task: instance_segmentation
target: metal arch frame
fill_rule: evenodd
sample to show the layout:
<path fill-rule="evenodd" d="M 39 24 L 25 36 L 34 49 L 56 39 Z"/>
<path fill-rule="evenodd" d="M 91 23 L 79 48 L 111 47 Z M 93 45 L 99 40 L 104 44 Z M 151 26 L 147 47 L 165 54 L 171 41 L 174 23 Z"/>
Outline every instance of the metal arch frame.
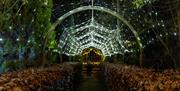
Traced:
<path fill-rule="evenodd" d="M 93 10 L 102 11 L 112 15 L 116 17 L 120 20 L 127 25 L 132 32 L 136 38 L 137 42 L 139 45 L 140 51 L 143 49 L 141 41 L 141 39 L 140 39 L 138 34 L 132 25 L 124 18 L 122 18 L 124 17 L 120 15 L 116 12 L 107 8 L 98 6 L 83 6 L 78 8 L 77 8 L 70 11 L 65 14 L 59 18 L 58 19 L 52 26 L 48 31 L 47 34 L 51 33 L 54 29 L 55 30 L 56 27 L 60 24 L 61 24 L 64 19 L 65 21 L 65 19 L 73 14 L 83 11 L 89 10 Z M 49 37 L 47 35 L 44 37 Z"/>

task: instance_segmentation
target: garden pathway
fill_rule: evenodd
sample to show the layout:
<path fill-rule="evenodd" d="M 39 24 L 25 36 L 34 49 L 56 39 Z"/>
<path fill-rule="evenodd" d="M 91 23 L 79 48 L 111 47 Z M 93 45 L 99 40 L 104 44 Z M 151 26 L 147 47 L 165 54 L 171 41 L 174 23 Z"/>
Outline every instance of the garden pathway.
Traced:
<path fill-rule="evenodd" d="M 79 87 L 76 91 L 105 91 L 103 90 L 104 88 L 100 80 L 99 79 L 99 72 L 100 72 L 98 68 L 93 68 L 92 75 L 91 76 L 87 76 L 86 73 L 86 71 L 84 67 L 83 69 L 83 73 L 82 71 L 83 77 L 83 78 Z"/>

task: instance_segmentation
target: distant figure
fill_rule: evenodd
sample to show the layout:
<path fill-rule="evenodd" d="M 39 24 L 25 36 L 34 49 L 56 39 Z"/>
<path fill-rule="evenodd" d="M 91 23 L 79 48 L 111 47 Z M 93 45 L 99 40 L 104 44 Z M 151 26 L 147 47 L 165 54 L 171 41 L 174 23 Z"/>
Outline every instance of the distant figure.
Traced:
<path fill-rule="evenodd" d="M 89 62 L 88 60 L 87 64 L 86 68 L 87 66 L 87 76 L 91 76 L 93 66 L 90 60 Z"/>

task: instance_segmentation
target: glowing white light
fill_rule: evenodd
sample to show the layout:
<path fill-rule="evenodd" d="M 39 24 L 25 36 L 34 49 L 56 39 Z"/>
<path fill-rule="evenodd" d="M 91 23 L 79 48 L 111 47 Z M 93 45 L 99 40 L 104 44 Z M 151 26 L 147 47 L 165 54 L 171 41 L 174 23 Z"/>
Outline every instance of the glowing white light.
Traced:
<path fill-rule="evenodd" d="M 155 14 L 156 15 L 158 15 L 157 11 Z"/>
<path fill-rule="evenodd" d="M 12 26 L 9 26 L 10 31 L 12 28 Z"/>
<path fill-rule="evenodd" d="M 122 48 L 126 49 L 122 51 L 127 51 L 127 49 L 121 45 L 122 43 L 120 42 L 125 41 L 120 39 L 124 37 L 112 38 L 116 34 L 112 34 L 115 33 L 116 29 L 111 29 L 112 27 L 112 25 L 105 23 L 107 22 L 100 21 L 101 24 L 99 24 L 96 22 L 95 22 L 94 18 L 92 18 L 91 22 L 87 21 L 69 28 L 67 28 L 63 31 L 66 31 L 67 34 L 64 33 L 62 34 L 63 38 L 60 38 L 59 47 L 61 47 L 64 53 L 69 54 L 67 55 L 72 55 L 80 53 L 84 48 L 93 47 L 99 48 L 103 50 L 104 55 L 111 55 L 114 53 L 120 53 Z M 148 25 L 154 29 L 157 27 L 157 28 L 162 27 L 160 28 L 165 27 L 165 24 L 163 20 L 158 21 L 157 19 L 157 22 L 152 21 L 154 22 Z M 137 20 L 139 24 L 141 24 L 145 29 L 148 24 L 147 23 L 143 21 L 144 16 L 142 15 L 137 15 L 139 14 L 135 15 L 139 17 Z M 152 18 L 155 15 L 157 16 L 159 12 L 154 11 L 150 11 L 149 14 Z M 124 8 L 128 6 L 124 5 L 123 6 L 122 13 L 120 14 L 126 14 L 128 13 L 128 9 Z M 128 21 L 132 20 L 131 17 L 137 13 L 134 11 L 129 14 L 130 19 L 129 17 Z M 146 4 L 147 4 L 152 2 L 156 0 L 144 0 L 143 3 Z M 146 43 L 150 43 L 156 39 L 152 38 Z M 104 3 L 105 7 L 109 7 L 107 6 L 109 5 Z M 125 28 L 122 27 L 122 30 L 125 31 Z M 82 9 L 83 10 L 82 6 L 81 8 L 77 8 L 80 10 Z M 144 13 L 147 13 L 145 12 L 147 11 L 143 10 Z M 75 3 L 69 3 L 73 5 Z M 88 14 L 85 14 L 85 16 L 88 16 Z M 134 23 L 134 26 L 138 25 Z M 120 45 L 121 46 L 118 46 L 118 42 Z M 117 7 L 115 6 L 111 5 L 113 6 L 111 7 Z M 158 36 L 163 36 L 162 34 Z M 137 39 L 140 41 L 140 38 Z M 63 47 L 66 47 L 64 50 Z M 145 37 L 146 38 L 141 38 L 143 39 L 147 38 Z M 113 13 L 116 14 L 116 12 Z M 86 17 L 85 21 L 87 19 Z M 104 24 L 106 26 L 103 26 Z M 150 31 L 147 32 L 150 33 Z M 124 36 L 121 34 L 120 34 L 120 35 Z M 143 44 L 139 45 L 142 46 L 142 45 Z M 94 17 L 93 15 L 91 16 Z M 124 0 L 120 0 L 122 1 Z M 97 2 L 99 2 L 98 0 Z M 99 5 L 101 5 L 100 3 Z M 101 25 L 102 23 L 103 25 Z M 176 35 L 175 33 L 174 35 Z M 145 47 L 144 45 L 143 47 Z M 76 50 L 77 48 L 77 52 Z M 134 49 L 133 51 L 135 51 Z M 72 14 L 72 11 L 71 12 Z M 143 19 L 140 19 L 141 18 Z M 155 25 L 152 25 L 153 24 Z M 158 27 L 157 26 L 158 24 Z M 113 43 L 110 43 L 111 42 Z"/>
<path fill-rule="evenodd" d="M 0 38 L 0 41 L 3 41 L 3 38 Z"/>
<path fill-rule="evenodd" d="M 168 34 L 169 33 L 166 33 L 166 37 Z"/>
<path fill-rule="evenodd" d="M 164 35 L 160 34 L 160 38 L 161 37 Z"/>
<path fill-rule="evenodd" d="M 44 5 L 48 5 L 48 0 L 46 0 L 44 3 Z"/>
<path fill-rule="evenodd" d="M 34 22 L 34 20 L 33 18 L 31 22 Z"/>
<path fill-rule="evenodd" d="M 155 26 L 156 25 L 152 25 L 153 29 Z"/>
<path fill-rule="evenodd" d="M 16 41 L 19 41 L 19 38 L 17 38 Z"/>
<path fill-rule="evenodd" d="M 164 23 L 162 26 L 163 27 L 165 27 Z"/>

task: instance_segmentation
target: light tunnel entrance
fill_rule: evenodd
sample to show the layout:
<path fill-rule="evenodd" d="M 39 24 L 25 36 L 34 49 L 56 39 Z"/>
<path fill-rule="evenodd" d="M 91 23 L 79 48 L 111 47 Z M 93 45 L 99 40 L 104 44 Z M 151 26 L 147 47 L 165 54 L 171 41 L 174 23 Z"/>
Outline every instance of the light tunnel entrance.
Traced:
<path fill-rule="evenodd" d="M 70 49 L 66 49 L 65 52 L 64 53 L 70 55 L 79 55 L 80 52 L 77 52 L 76 49 L 80 50 L 81 51 L 85 49 L 86 48 L 90 47 L 92 45 L 96 47 L 96 45 L 99 49 L 108 49 L 106 50 L 106 54 L 110 54 L 108 56 L 114 55 L 115 54 L 122 53 L 122 50 L 119 48 L 125 48 L 124 46 L 118 47 L 116 46 L 121 45 L 122 45 L 121 41 L 119 41 L 118 37 L 121 30 L 120 29 L 110 30 L 108 31 L 115 31 L 117 32 L 110 33 L 108 34 L 110 38 L 105 40 L 106 41 L 100 41 L 91 37 L 90 38 L 92 39 L 86 38 L 87 40 L 86 42 L 86 39 L 84 43 L 80 44 L 78 38 L 76 38 L 72 35 L 71 34 L 73 33 L 70 28 L 69 31 L 67 28 L 66 32 L 67 36 L 65 36 L 65 38 L 62 38 L 66 41 L 61 41 L 62 43 L 61 48 L 62 50 L 66 44 L 69 45 L 73 46 L 74 47 L 70 47 Z M 58 19 L 52 26 L 49 30 L 47 34 L 48 34 L 54 31 L 58 25 L 59 25 L 67 18 L 72 15 L 80 12 L 89 10 L 96 11 L 101 11 L 110 15 L 114 16 L 118 20 L 122 22 L 122 24 L 123 24 L 131 31 L 134 36 L 139 47 L 139 49 L 140 57 L 139 55 L 140 64 L 142 64 L 142 51 L 143 47 L 141 41 L 141 40 L 137 32 L 134 28 L 130 23 L 128 20 L 127 20 L 121 15 L 115 11 L 109 9 L 104 7 L 96 6 L 83 6 L 78 8 L 77 8 L 70 11 L 66 13 L 60 17 Z M 69 38 L 74 44 L 70 43 L 71 44 L 64 43 L 68 41 L 68 38 L 66 38 L 68 36 L 72 36 L 72 38 Z M 92 15 L 91 23 L 90 21 L 90 26 L 94 26 L 95 21 Z M 98 33 L 90 32 L 92 33 L 88 33 L 92 36 L 96 36 Z M 81 28 L 78 28 L 74 30 L 81 30 Z M 60 53 L 62 53 L 64 52 L 61 50 L 60 49 Z M 66 51 L 69 50 L 70 50 L 70 53 L 67 52 Z M 94 39 L 96 41 L 97 43 L 94 43 Z M 88 40 L 88 39 L 91 41 L 90 43 Z M 80 47 L 80 46 L 84 46 L 85 47 Z M 72 48 L 77 48 L 75 49 L 71 49 Z M 81 45 L 84 44 L 85 43 L 85 45 Z M 74 45 L 75 43 L 77 45 Z M 48 35 L 47 38 L 49 37 Z M 114 43 L 117 42 L 119 43 Z M 123 29 L 122 31 L 124 31 Z M 104 54 L 104 50 L 103 51 Z M 116 44 L 118 45 L 115 45 Z M 118 51 L 115 51 L 116 50 Z"/>
<path fill-rule="evenodd" d="M 104 56 L 101 50 L 93 47 L 89 47 L 89 48 L 84 49 L 81 55 L 82 59 L 81 57 L 81 60 L 83 64 L 87 64 L 88 62 L 92 62 L 91 63 L 96 65 L 101 64 L 99 63 L 104 61 Z"/>
<path fill-rule="evenodd" d="M 180 91 L 180 6 L 180 0 L 1 0 L 0 3 L 0 91 Z"/>

